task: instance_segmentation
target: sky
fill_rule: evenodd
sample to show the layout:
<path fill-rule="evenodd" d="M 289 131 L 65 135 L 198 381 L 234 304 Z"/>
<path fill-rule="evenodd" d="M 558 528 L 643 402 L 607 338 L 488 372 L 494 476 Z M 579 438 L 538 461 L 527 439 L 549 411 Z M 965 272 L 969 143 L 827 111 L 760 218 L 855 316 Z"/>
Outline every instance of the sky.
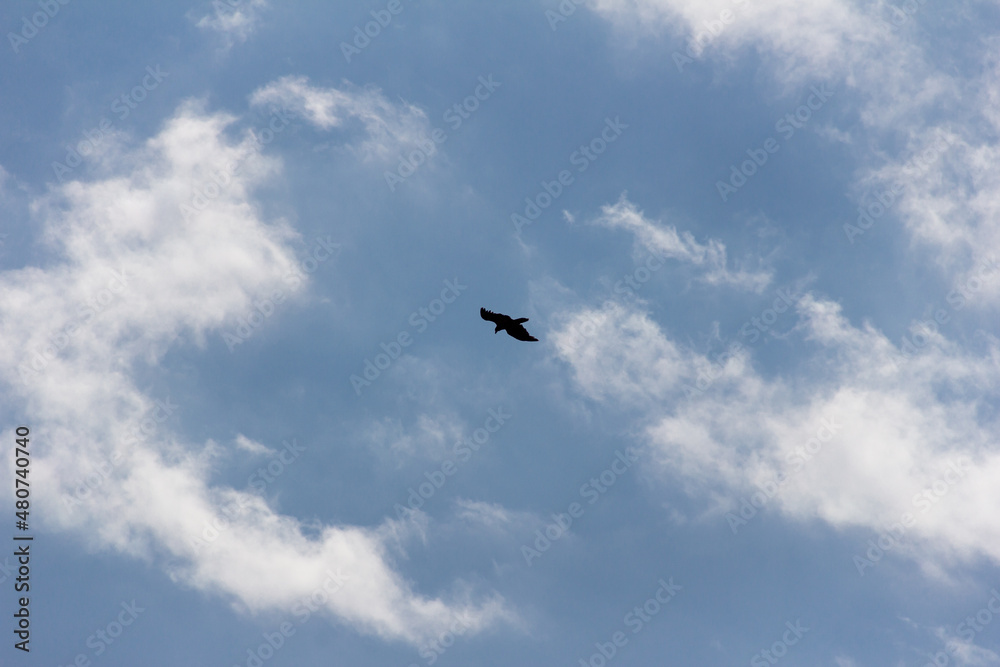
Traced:
<path fill-rule="evenodd" d="M 282 665 L 473 666 L 1000 666 L 1000 340 L 1000 6 L 984 0 L 809 0 L 512 0 L 508 2 L 223 0 L 147 3 L 15 0 L 0 7 L 0 200 L 0 440 L 5 530 L 13 537 L 0 560 L 5 665 L 278 667 Z M 479 317 L 480 307 L 522 318 L 538 342 L 518 342 Z"/>

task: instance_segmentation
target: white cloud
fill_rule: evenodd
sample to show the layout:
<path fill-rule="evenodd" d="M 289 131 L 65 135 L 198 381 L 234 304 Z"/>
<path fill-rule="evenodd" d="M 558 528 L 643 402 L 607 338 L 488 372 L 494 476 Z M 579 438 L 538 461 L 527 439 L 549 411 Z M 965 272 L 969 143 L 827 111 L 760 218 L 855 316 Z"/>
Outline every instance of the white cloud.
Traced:
<path fill-rule="evenodd" d="M 976 667 L 1000 665 L 1000 655 L 989 649 L 978 645 L 972 641 L 953 635 L 944 628 L 934 628 L 934 634 L 945 644 L 947 651 L 944 656 L 950 660 L 947 664 L 954 664 L 958 667 Z M 971 628 L 966 624 L 966 632 L 971 632 Z"/>
<path fill-rule="evenodd" d="M 325 612 L 359 630 L 418 645 L 460 619 L 474 631 L 508 616 L 501 599 L 460 593 L 448 600 L 419 595 L 391 565 L 386 549 L 410 531 L 390 520 L 377 527 L 323 526 L 315 532 L 293 517 L 276 514 L 259 495 L 210 483 L 215 444 L 187 442 L 163 423 L 146 428 L 156 400 L 136 387 L 135 371 L 158 363 L 170 347 L 187 340 L 199 343 L 250 310 L 253 298 L 280 289 L 293 296 L 298 285 L 285 282 L 297 261 L 289 244 L 298 235 L 282 221 L 265 221 L 251 196 L 256 187 L 279 173 L 280 163 L 272 158 L 243 159 L 257 150 L 250 135 L 234 144 L 223 133 L 234 117 L 204 112 L 197 103 L 188 103 L 145 145 L 106 154 L 104 167 L 107 177 L 55 186 L 31 207 L 52 254 L 47 264 L 0 272 L 0 376 L 39 444 L 32 462 L 39 517 L 44 517 L 45 529 L 72 532 L 96 549 L 107 549 L 156 562 L 181 583 L 222 596 L 245 610 L 285 611 L 318 588 L 332 569 L 350 577 L 344 587 L 329 597 Z M 197 213 L 182 216 L 180 209 L 217 168 L 235 161 L 244 165 Z M 81 476 L 113 460 L 108 479 L 82 501 L 73 495 Z M 263 446 L 241 437 L 242 448 L 258 452 Z M 3 461 L 4 476 L 10 482 L 12 460 Z"/>
<path fill-rule="evenodd" d="M 461 520 L 483 525 L 495 529 L 506 529 L 511 522 L 511 515 L 502 505 L 480 501 L 473 501 L 465 499 L 459 499 L 455 501 L 458 508 L 457 517 Z"/>
<path fill-rule="evenodd" d="M 312 124 L 323 130 L 343 127 L 352 119 L 359 121 L 367 134 L 357 149 L 360 155 L 367 159 L 383 159 L 397 157 L 397 150 L 427 140 L 430 127 L 426 114 L 416 106 L 405 103 L 393 104 L 376 88 L 357 89 L 346 83 L 343 89 L 311 86 L 306 77 L 286 76 L 255 91 L 250 98 L 253 105 L 280 105 L 301 115 Z"/>
<path fill-rule="evenodd" d="M 270 454 L 274 451 L 261 443 L 250 439 L 242 434 L 238 434 L 234 441 L 237 448 L 254 455 L 261 455 Z"/>
<path fill-rule="evenodd" d="M 727 266 L 727 256 L 725 244 L 710 238 L 707 244 L 699 244 L 690 232 L 677 233 L 677 227 L 650 220 L 623 194 L 616 204 L 603 206 L 595 224 L 613 229 L 624 229 L 635 235 L 637 247 L 642 246 L 654 255 L 676 259 L 705 269 L 702 281 L 711 284 L 723 284 L 758 292 L 766 288 L 772 277 L 769 271 L 748 271 L 741 268 L 731 271 Z"/>
<path fill-rule="evenodd" d="M 1000 443 L 990 407 L 1000 394 L 1000 344 L 990 337 L 984 354 L 969 354 L 938 333 L 920 353 L 907 357 L 869 324 L 859 328 L 849 325 L 836 304 L 806 295 L 798 303 L 803 348 L 814 348 L 794 375 L 767 380 L 753 368 L 745 350 L 712 371 L 713 383 L 698 392 L 692 380 L 710 364 L 708 358 L 672 342 L 646 314 L 623 306 L 606 306 L 594 335 L 580 335 L 574 318 L 553 335 L 560 355 L 572 366 L 579 389 L 599 401 L 640 405 L 645 414 L 638 428 L 664 478 L 678 481 L 691 495 L 709 500 L 717 516 L 769 483 L 785 479 L 768 507 L 796 520 L 821 520 L 839 528 L 864 527 L 879 532 L 908 512 L 916 517 L 897 552 L 910 554 L 930 569 L 943 558 L 986 556 L 1000 562 L 1000 521 L 990 509 L 1000 503 Z M 930 489 L 933 497 L 916 498 Z M 950 472 L 957 462 L 962 474 Z"/>
<path fill-rule="evenodd" d="M 870 3 L 866 10 L 850 0 L 816 0 L 806 5 L 789 0 L 596 0 L 592 8 L 623 31 L 637 35 L 659 35 L 663 29 L 685 36 L 691 55 L 686 49 L 678 53 L 684 56 L 729 58 L 737 51 L 748 47 L 760 51 L 767 59 L 768 66 L 785 82 L 800 83 L 807 78 L 838 78 L 852 74 L 860 65 L 863 72 L 874 67 L 881 68 L 888 56 L 895 57 L 905 48 L 900 37 L 884 19 L 889 13 L 877 3 Z M 729 12 L 728 21 L 722 21 L 722 12 Z"/>
<path fill-rule="evenodd" d="M 260 11 L 267 7 L 267 0 L 217 0 L 212 4 L 213 10 L 196 21 L 196 26 L 201 29 L 212 30 L 222 35 L 225 41 L 224 50 L 228 50 L 236 43 L 244 43 L 256 29 L 260 21 Z"/>
<path fill-rule="evenodd" d="M 931 20 L 937 8 L 926 2 L 899 3 L 820 0 L 805 5 L 788 0 L 597 0 L 592 6 L 595 12 L 635 39 L 657 36 L 665 29 L 684 37 L 688 47 L 673 55 L 730 63 L 751 48 L 761 54 L 763 65 L 786 95 L 798 98 L 809 82 L 822 81 L 847 94 L 839 104 L 853 104 L 862 122 L 849 139 L 858 149 L 857 179 L 852 195 L 865 207 L 892 183 L 902 183 L 902 191 L 875 224 L 887 225 L 898 216 L 906 230 L 928 254 L 913 257 L 921 265 L 931 256 L 949 282 L 964 279 L 967 267 L 977 264 L 1000 246 L 1000 152 L 996 138 L 1000 123 L 1000 58 L 996 57 L 997 38 L 985 31 L 966 40 L 979 46 L 971 52 L 982 62 L 967 69 L 974 73 L 964 77 L 953 65 L 954 55 L 935 52 L 918 25 Z M 1000 302 L 999 285 L 984 293 L 983 305 Z M 925 165 L 912 162 L 929 148 L 937 155 Z M 819 127 L 818 131 L 843 143 L 847 136 Z M 732 11 L 732 20 L 720 24 L 722 11 Z M 901 150 L 885 153 L 878 146 L 902 146 Z M 946 150 L 932 150 L 944 140 Z M 838 226 L 851 221 L 830 221 Z"/>
<path fill-rule="evenodd" d="M 459 498 L 454 501 L 456 512 L 455 518 L 459 521 L 472 526 L 482 527 L 496 534 L 506 536 L 527 532 L 544 523 L 541 517 L 531 512 L 509 510 L 498 503 L 492 503 Z"/>
<path fill-rule="evenodd" d="M 677 388 L 682 379 L 691 374 L 693 366 L 678 347 L 659 331 L 655 324 L 640 313 L 630 311 L 623 305 L 608 301 L 601 309 L 582 309 L 565 317 L 562 325 L 549 335 L 559 355 L 572 363 L 576 383 L 588 396 L 600 400 L 617 400 L 625 405 L 658 401 Z"/>
<path fill-rule="evenodd" d="M 961 128 L 931 127 L 916 133 L 906 153 L 866 172 L 858 189 L 868 195 L 859 202 L 869 211 L 877 209 L 876 197 L 896 199 L 886 207 L 897 212 L 905 228 L 919 245 L 930 251 L 934 261 L 951 281 L 965 283 L 972 277 L 976 265 L 981 264 L 995 254 L 1000 245 L 1000 146 L 992 137 L 980 136 Z M 994 134 L 1000 128 L 1000 117 L 988 111 L 1000 96 L 1000 84 L 995 83 L 1000 74 L 1000 67 L 992 66 L 982 82 L 989 88 L 978 99 L 981 111 L 989 113 Z M 983 292 L 983 305 L 992 305 L 1000 301 L 1000 285 L 991 282 Z M 890 224 L 879 217 L 873 224 Z"/>
<path fill-rule="evenodd" d="M 369 442 L 371 449 L 385 461 L 391 462 L 397 469 L 414 457 L 437 460 L 445 458 L 452 453 L 454 444 L 461 440 L 464 425 L 452 417 L 445 415 L 432 415 L 423 413 L 417 416 L 416 423 L 411 426 L 404 425 L 401 419 L 386 417 L 370 424 L 364 432 L 363 438 Z"/>

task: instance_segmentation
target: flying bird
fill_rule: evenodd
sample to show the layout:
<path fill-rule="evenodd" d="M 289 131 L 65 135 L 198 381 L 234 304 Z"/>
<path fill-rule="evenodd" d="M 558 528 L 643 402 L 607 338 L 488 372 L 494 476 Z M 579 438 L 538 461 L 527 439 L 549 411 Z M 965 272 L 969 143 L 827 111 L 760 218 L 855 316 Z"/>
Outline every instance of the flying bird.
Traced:
<path fill-rule="evenodd" d="M 522 341 L 538 341 L 538 339 L 530 335 L 523 326 L 522 323 L 528 321 L 528 318 L 513 319 L 506 315 L 500 314 L 481 308 L 480 312 L 482 319 L 495 323 L 495 334 L 503 330 L 516 339 Z"/>

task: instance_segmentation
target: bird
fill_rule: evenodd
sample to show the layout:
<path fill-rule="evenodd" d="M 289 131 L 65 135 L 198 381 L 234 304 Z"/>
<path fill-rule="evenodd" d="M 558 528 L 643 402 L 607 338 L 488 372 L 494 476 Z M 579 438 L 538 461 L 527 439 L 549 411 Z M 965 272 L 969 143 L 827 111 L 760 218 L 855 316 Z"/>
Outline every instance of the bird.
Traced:
<path fill-rule="evenodd" d="M 502 329 L 515 339 L 522 341 L 538 341 L 538 339 L 530 335 L 523 326 L 522 323 L 528 321 L 528 318 L 513 319 L 506 315 L 495 313 L 484 308 L 480 308 L 480 312 L 482 319 L 492 322 L 496 324 L 495 333 L 499 333 Z"/>

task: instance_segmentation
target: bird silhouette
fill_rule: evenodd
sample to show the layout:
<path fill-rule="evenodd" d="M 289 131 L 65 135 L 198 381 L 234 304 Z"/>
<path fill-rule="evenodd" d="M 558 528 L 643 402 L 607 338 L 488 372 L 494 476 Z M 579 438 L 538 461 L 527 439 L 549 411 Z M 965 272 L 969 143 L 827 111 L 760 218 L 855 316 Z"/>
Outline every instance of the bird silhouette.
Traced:
<path fill-rule="evenodd" d="M 528 321 L 528 318 L 513 319 L 506 315 L 500 314 L 481 308 L 480 312 L 482 319 L 495 323 L 496 327 L 495 332 L 505 331 L 514 338 L 521 341 L 538 341 L 538 339 L 530 335 L 523 326 L 522 323 Z"/>

